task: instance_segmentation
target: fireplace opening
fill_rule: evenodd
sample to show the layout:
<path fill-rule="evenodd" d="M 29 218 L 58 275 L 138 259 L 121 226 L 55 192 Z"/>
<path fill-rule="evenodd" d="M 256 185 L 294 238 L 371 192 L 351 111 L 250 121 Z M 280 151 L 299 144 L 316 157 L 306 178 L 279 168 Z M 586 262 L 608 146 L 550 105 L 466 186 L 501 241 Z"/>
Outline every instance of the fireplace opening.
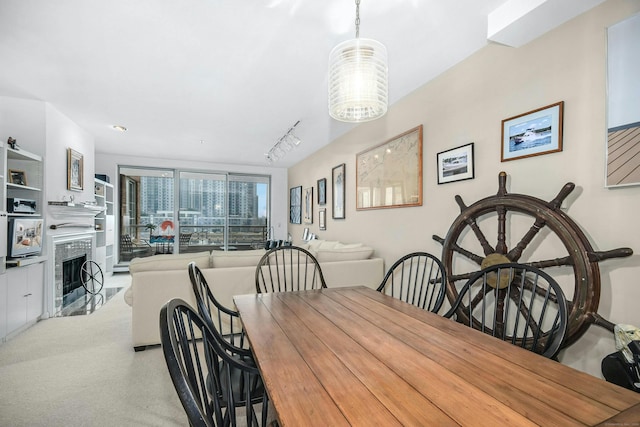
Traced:
<path fill-rule="evenodd" d="M 87 255 L 83 255 L 62 262 L 63 278 L 63 308 L 86 295 L 86 291 L 82 284 L 81 271 L 82 266 L 87 259 Z"/>

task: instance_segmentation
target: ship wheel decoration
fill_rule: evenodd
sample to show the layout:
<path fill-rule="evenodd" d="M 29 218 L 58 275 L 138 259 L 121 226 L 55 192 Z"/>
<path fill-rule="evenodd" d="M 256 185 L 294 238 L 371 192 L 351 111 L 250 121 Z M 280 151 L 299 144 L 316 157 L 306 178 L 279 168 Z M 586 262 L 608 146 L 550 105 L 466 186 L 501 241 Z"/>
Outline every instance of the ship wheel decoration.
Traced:
<path fill-rule="evenodd" d="M 633 252 L 630 248 L 620 248 L 608 251 L 595 251 L 578 225 L 560 209 L 563 201 L 576 188 L 573 183 L 566 183 L 556 197 L 549 202 L 530 196 L 519 194 L 509 194 L 506 190 L 506 172 L 499 172 L 499 187 L 497 195 L 486 197 L 467 207 L 458 194 L 454 197 L 461 211 L 450 227 L 445 238 L 434 235 L 433 239 L 443 244 L 442 261 L 448 276 L 446 293 L 449 301 L 453 302 L 458 295 L 458 290 L 473 274 L 481 269 L 498 264 L 515 262 L 530 265 L 544 270 L 553 277 L 561 276 L 567 281 L 574 280 L 573 298 L 567 291 L 568 309 L 568 326 L 563 348 L 571 345 L 593 324 L 612 330 L 614 325 L 597 314 L 600 296 L 601 283 L 598 262 L 608 259 L 631 256 Z M 497 234 L 496 245 L 492 246 L 485 234 L 491 232 Z M 520 238 L 510 231 L 516 229 L 528 229 Z M 470 319 L 458 311 L 459 318 L 468 323 Z"/>

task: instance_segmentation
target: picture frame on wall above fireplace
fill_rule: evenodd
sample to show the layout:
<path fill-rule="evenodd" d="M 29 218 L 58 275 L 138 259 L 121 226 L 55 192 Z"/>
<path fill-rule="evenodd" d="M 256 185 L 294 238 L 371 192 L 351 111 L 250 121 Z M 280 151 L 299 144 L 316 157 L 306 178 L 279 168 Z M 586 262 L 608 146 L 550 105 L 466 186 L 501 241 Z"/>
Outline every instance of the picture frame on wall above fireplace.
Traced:
<path fill-rule="evenodd" d="M 67 178 L 67 189 L 73 191 L 83 191 L 83 155 L 80 153 L 68 147 L 67 152 L 67 167 L 68 171 Z"/>

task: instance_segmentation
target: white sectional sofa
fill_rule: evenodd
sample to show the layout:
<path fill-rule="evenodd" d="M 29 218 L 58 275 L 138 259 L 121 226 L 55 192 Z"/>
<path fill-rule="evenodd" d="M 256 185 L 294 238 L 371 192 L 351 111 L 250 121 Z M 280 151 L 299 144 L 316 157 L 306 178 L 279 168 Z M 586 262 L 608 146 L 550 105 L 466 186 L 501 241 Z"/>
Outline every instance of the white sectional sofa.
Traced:
<path fill-rule="evenodd" d="M 132 278 L 131 287 L 125 292 L 125 299 L 132 308 L 132 340 L 135 351 L 143 350 L 146 346 L 159 344 L 159 312 L 161 307 L 172 298 L 180 298 L 195 306 L 195 299 L 189 278 L 187 267 L 190 261 L 194 261 L 202 271 L 216 298 L 228 307 L 233 308 L 233 295 L 255 294 L 255 271 L 257 263 L 265 252 L 264 250 L 226 252 L 218 251 L 170 255 L 159 255 L 143 258 L 136 258 L 132 260 L 129 267 Z M 342 244 L 338 242 L 314 241 L 303 246 L 315 255 L 319 262 L 328 287 L 338 287 L 363 285 L 376 289 L 384 275 L 384 263 L 382 258 L 373 258 L 373 249 L 359 244 Z"/>

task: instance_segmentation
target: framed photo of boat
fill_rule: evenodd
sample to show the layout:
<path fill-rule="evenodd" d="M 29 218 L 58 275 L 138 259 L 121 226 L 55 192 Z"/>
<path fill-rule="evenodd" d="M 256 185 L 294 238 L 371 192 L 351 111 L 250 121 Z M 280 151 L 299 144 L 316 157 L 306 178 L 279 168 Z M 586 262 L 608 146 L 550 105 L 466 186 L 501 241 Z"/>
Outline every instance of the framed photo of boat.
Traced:
<path fill-rule="evenodd" d="M 474 179 L 474 143 L 470 143 L 465 145 L 441 152 L 437 154 L 437 162 L 438 184 L 442 184 L 452 182 L 470 179 Z"/>
<path fill-rule="evenodd" d="M 563 110 L 564 102 L 561 101 L 502 121 L 502 137 L 501 158 L 502 162 L 563 151 Z"/>
<path fill-rule="evenodd" d="M 420 125 L 356 155 L 356 174 L 357 210 L 422 206 L 422 153 L 423 127 Z"/>

